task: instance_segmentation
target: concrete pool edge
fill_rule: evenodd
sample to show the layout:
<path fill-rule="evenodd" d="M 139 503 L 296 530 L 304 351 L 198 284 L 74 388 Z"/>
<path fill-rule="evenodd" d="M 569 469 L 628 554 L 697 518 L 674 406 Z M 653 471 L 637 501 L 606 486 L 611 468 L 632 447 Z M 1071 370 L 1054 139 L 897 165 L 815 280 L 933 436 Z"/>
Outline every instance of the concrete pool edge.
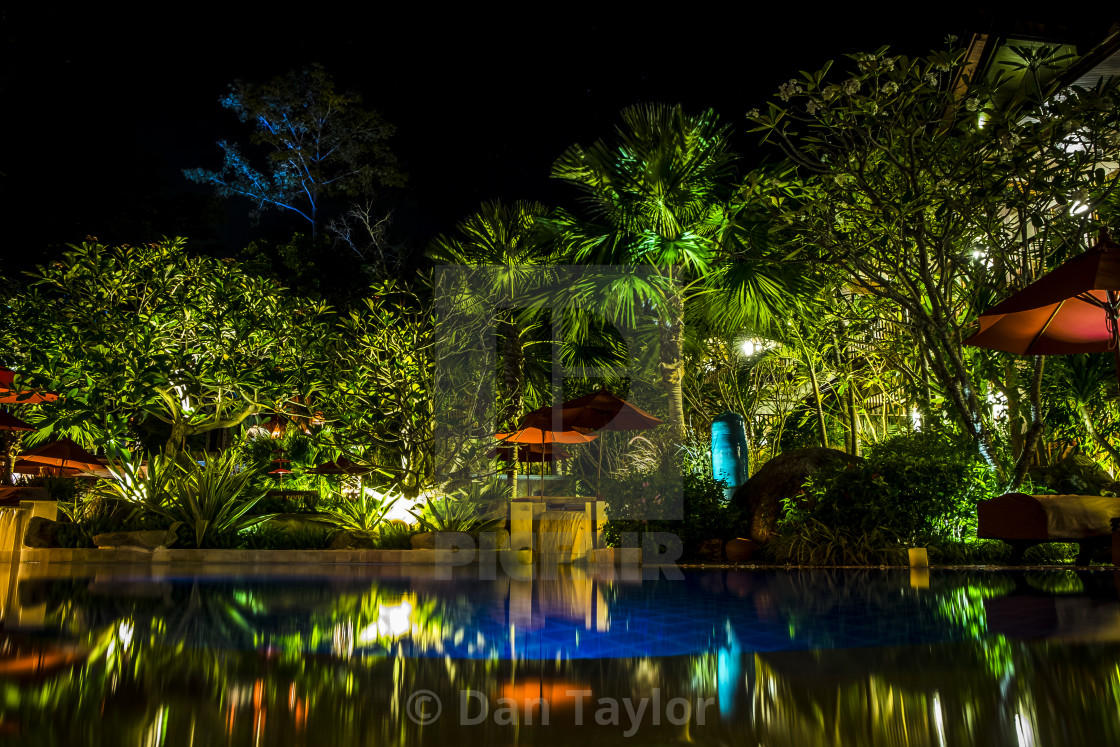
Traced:
<path fill-rule="evenodd" d="M 179 563 L 264 564 L 338 564 L 353 563 L 395 565 L 462 565 L 480 562 L 503 562 L 501 556 L 510 550 L 426 550 L 422 549 L 372 550 L 261 550 L 215 549 L 162 549 L 151 552 L 141 550 L 92 548 L 29 548 L 23 547 L 17 560 L 21 563 L 98 563 L 159 564 Z M 641 549 L 599 548 L 591 550 L 588 560 L 594 564 L 641 564 Z"/>

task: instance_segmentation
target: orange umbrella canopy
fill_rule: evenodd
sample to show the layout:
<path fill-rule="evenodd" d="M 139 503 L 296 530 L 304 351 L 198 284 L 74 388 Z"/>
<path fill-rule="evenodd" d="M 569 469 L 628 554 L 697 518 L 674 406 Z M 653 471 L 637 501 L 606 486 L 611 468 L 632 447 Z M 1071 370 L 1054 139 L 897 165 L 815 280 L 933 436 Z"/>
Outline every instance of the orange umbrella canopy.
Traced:
<path fill-rule="evenodd" d="M 33 431 L 37 428 L 5 412 L 0 411 L 0 430 L 19 431 Z"/>
<path fill-rule="evenodd" d="M 621 431 L 650 429 L 662 424 L 661 420 L 605 390 L 605 388 L 588 395 L 564 402 L 557 408 L 548 407 L 540 408 L 529 413 L 522 420 L 521 427 L 568 430 L 576 429 Z"/>
<path fill-rule="evenodd" d="M 17 457 L 20 460 L 41 464 L 85 471 L 104 471 L 104 465 L 101 460 L 68 438 L 63 439 L 43 445 Z"/>
<path fill-rule="evenodd" d="M 585 435 L 574 430 L 554 431 L 533 427 L 528 427 L 509 433 L 496 433 L 494 438 L 508 443 L 527 444 L 567 444 L 586 443 L 595 439 L 596 435 Z"/>
<path fill-rule="evenodd" d="M 58 400 L 58 395 L 50 392 L 18 391 L 14 389 L 14 379 L 17 372 L 6 368 L 0 368 L 0 404 L 39 404 L 45 402 L 52 402 Z"/>
<path fill-rule="evenodd" d="M 81 474 L 84 470 L 72 468 L 64 468 L 52 466 L 40 463 L 25 461 L 16 461 L 12 468 L 12 472 L 20 474 L 33 475 L 74 476 Z"/>
<path fill-rule="evenodd" d="M 966 340 L 963 344 L 1015 353 L 1037 355 L 1105 352 L 1116 349 L 1119 339 L 1116 324 L 1118 310 L 1117 293 L 1120 289 L 1120 248 L 1103 233 L 1096 245 L 993 307 L 979 318 L 980 330 Z"/>
<path fill-rule="evenodd" d="M 570 459 L 571 455 L 554 443 L 534 444 L 524 444 L 517 447 L 516 458 L 517 462 L 531 462 L 556 461 Z M 486 456 L 490 459 L 497 458 L 503 461 L 510 462 L 513 456 L 513 447 L 509 446 L 492 449 Z"/>

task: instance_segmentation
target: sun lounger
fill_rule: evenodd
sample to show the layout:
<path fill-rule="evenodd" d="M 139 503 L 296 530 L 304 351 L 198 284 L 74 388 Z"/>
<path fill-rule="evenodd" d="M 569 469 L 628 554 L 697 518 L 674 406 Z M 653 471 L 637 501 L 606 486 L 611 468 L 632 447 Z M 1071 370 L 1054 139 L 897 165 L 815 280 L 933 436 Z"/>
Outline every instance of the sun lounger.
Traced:
<path fill-rule="evenodd" d="M 1076 564 L 1085 566 L 1095 548 L 1108 546 L 1112 537 L 1110 521 L 1113 517 L 1120 517 L 1120 497 L 1069 495 L 1029 495 L 1022 493 L 1009 493 L 997 498 L 978 503 L 978 537 L 1003 540 L 1012 546 L 1012 564 L 1020 564 L 1024 551 L 1034 545 L 1049 542 L 1077 542 L 1080 548 Z"/>

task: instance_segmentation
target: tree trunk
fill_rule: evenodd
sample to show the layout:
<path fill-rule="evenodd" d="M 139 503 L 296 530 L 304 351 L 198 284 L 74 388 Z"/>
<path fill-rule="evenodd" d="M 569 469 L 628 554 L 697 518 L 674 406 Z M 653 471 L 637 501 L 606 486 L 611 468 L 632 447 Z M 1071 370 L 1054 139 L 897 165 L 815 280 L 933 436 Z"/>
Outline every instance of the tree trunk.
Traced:
<path fill-rule="evenodd" d="M 854 393 L 854 383 L 850 382 L 847 388 L 847 408 L 849 412 L 851 439 L 851 447 L 850 452 L 853 456 L 860 457 L 860 429 L 859 416 Z"/>
<path fill-rule="evenodd" d="M 1044 423 L 1041 417 L 1041 384 L 1044 367 L 1044 360 L 1042 356 L 1034 356 L 1033 367 L 1029 397 L 1032 421 L 1022 441 L 1021 448 L 1014 471 L 1011 487 L 1016 489 L 1026 477 L 1035 450 L 1044 430 Z"/>
<path fill-rule="evenodd" d="M 827 430 L 818 378 L 815 367 L 809 359 L 807 354 L 807 363 L 809 370 L 814 400 L 814 406 L 818 423 L 818 430 L 820 445 L 823 448 L 829 448 Z"/>
<path fill-rule="evenodd" d="M 502 372 L 502 379 L 506 397 L 506 406 L 501 418 L 501 426 L 508 431 L 515 429 L 522 413 L 523 403 L 522 391 L 523 387 L 523 368 L 524 354 L 519 332 L 516 325 L 514 309 L 508 309 L 504 325 Z M 516 496 L 517 463 L 516 459 L 518 446 L 512 444 L 513 458 L 508 464 L 507 478 L 512 496 Z"/>
<path fill-rule="evenodd" d="M 668 317 L 659 327 L 660 347 L 660 371 L 668 403 L 668 417 L 672 438 L 679 443 L 683 442 L 685 437 L 685 423 L 682 386 L 684 365 L 682 353 L 683 343 L 683 299 L 674 284 L 666 305 Z M 670 278 L 675 284 L 675 268 L 670 268 Z"/>

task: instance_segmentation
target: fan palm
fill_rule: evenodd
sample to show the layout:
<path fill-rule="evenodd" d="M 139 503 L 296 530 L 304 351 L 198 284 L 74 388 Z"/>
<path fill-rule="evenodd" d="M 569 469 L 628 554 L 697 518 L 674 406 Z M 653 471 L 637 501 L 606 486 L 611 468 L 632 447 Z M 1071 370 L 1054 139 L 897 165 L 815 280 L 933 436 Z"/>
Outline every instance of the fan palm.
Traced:
<path fill-rule="evenodd" d="M 733 171 L 735 158 L 729 147 L 729 130 L 710 109 L 694 116 L 685 113 L 680 106 L 653 104 L 624 109 L 614 142 L 599 141 L 588 147 L 571 145 L 554 165 L 553 175 L 581 189 L 588 214 L 586 221 L 562 214 L 553 222 L 567 235 L 572 259 L 577 262 L 646 267 L 647 272 L 622 272 L 611 281 L 609 292 L 584 293 L 598 300 L 603 315 L 630 324 L 640 311 L 656 308 L 659 314 L 659 368 L 669 407 L 669 424 L 678 440 L 684 437 L 682 381 L 684 368 L 683 339 L 687 299 L 712 300 L 727 308 L 764 308 L 782 297 L 781 283 L 759 273 L 752 265 L 738 263 L 757 238 L 759 222 L 737 191 Z M 723 280 L 717 294 L 704 278 L 713 275 Z M 726 317 L 740 322 L 747 316 L 740 311 Z"/>
<path fill-rule="evenodd" d="M 547 263 L 550 252 L 548 239 L 538 226 L 537 219 L 547 216 L 548 209 L 540 203 L 519 201 L 506 206 L 499 202 L 484 203 L 479 211 L 459 224 L 455 237 L 438 236 L 428 253 L 435 260 L 444 263 L 488 267 L 487 287 L 477 289 L 503 308 L 499 323 L 502 381 L 506 398 L 498 419 L 498 427 L 513 428 L 522 411 L 525 376 L 525 358 L 523 334 L 532 319 L 516 307 L 518 299 L 538 282 L 539 268 Z"/>

